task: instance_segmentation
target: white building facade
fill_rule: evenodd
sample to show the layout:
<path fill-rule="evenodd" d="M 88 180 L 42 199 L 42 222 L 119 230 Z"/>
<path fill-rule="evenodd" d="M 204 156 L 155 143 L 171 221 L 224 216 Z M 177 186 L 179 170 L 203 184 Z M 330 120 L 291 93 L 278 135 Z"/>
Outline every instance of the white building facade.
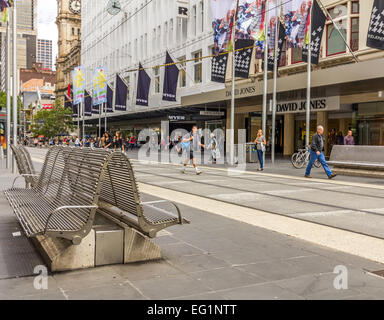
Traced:
<path fill-rule="evenodd" d="M 152 68 L 165 63 L 165 51 L 169 51 L 173 59 L 182 61 L 211 55 L 213 42 L 209 0 L 184 0 L 180 1 L 172 0 L 120 0 L 122 11 L 114 17 L 108 13 L 106 4 L 100 1 L 82 0 L 82 63 L 86 71 L 86 85 L 87 89 L 92 89 L 92 72 L 98 67 L 104 67 L 108 74 L 109 82 L 113 84 L 117 72 L 129 85 L 128 112 L 136 111 L 135 102 L 135 93 L 137 84 L 137 72 L 129 72 L 128 70 L 137 69 L 140 61 L 146 69 L 151 79 L 151 86 L 149 102 L 149 108 L 161 108 L 179 105 L 181 97 L 209 90 L 216 90 L 225 86 L 210 81 L 210 59 L 197 60 L 178 65 L 180 70 L 178 96 L 178 103 L 172 104 L 162 100 L 163 76 L 164 68 Z"/>

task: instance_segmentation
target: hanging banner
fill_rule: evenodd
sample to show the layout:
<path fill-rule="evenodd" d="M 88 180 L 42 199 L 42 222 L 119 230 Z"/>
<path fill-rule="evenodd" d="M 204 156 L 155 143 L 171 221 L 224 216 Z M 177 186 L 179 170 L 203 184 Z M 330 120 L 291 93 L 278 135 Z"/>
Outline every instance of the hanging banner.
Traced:
<path fill-rule="evenodd" d="M 73 96 L 74 104 L 79 104 L 84 102 L 84 92 L 85 74 L 84 69 L 82 66 L 78 66 L 72 71 L 73 89 Z"/>
<path fill-rule="evenodd" d="M 178 81 L 179 71 L 178 67 L 174 64 L 165 67 L 164 76 L 163 98 L 162 99 L 166 101 L 176 101 L 176 94 Z M 166 52 L 166 60 L 165 64 L 170 64 L 174 63 L 174 62 L 168 52 Z"/>
<path fill-rule="evenodd" d="M 64 103 L 64 107 L 65 109 L 70 108 L 72 108 L 72 103 L 70 99 L 69 99 L 67 95 L 64 95 L 65 99 Z"/>
<path fill-rule="evenodd" d="M 282 52 L 286 36 L 286 32 L 283 24 L 280 21 L 279 26 L 279 35 L 277 53 L 277 58 L 278 64 L 277 64 L 279 67 L 279 63 L 281 56 L 281 52 Z M 273 49 L 268 48 L 269 53 L 268 56 L 268 71 L 274 71 L 274 56 L 275 52 L 274 48 L 275 44 L 274 42 Z M 264 62 L 262 65 L 262 70 L 264 70 Z M 275 28 L 274 26 L 273 33 Z M 275 35 L 273 38 L 275 39 Z"/>
<path fill-rule="evenodd" d="M 265 0 L 240 0 L 239 3 L 237 20 L 236 35 L 236 39 L 244 39 L 263 40 L 263 26 L 265 14 Z"/>
<path fill-rule="evenodd" d="M 88 91 L 85 90 L 84 92 L 85 96 L 84 112 L 84 116 L 92 116 L 92 98 L 89 94 Z"/>
<path fill-rule="evenodd" d="M 215 82 L 224 83 L 225 83 L 227 66 L 228 60 L 228 53 L 224 53 L 226 54 L 221 54 L 212 58 L 211 77 L 211 81 Z"/>
<path fill-rule="evenodd" d="M 116 74 L 116 87 L 115 106 L 115 110 L 118 111 L 126 111 L 127 109 L 127 103 L 128 87 L 118 74 Z"/>
<path fill-rule="evenodd" d="M 221 52 L 229 50 L 227 49 L 231 34 L 231 26 L 235 12 L 236 0 L 211 0 L 211 4 L 212 18 L 213 20 L 212 25 L 214 33 L 214 51 L 216 55 Z"/>
<path fill-rule="evenodd" d="M 107 101 L 106 105 L 107 109 L 107 113 L 113 113 L 113 92 L 112 88 L 108 85 L 107 86 Z M 105 112 L 105 110 L 102 111 Z"/>
<path fill-rule="evenodd" d="M 79 117 L 78 110 L 79 105 L 76 104 L 72 106 L 73 113 L 73 117 L 77 117 L 75 118 Z"/>
<path fill-rule="evenodd" d="M 0 12 L 2 12 L 6 10 L 8 8 L 12 6 L 13 2 L 13 0 L 0 0 Z"/>
<path fill-rule="evenodd" d="M 95 93 L 93 93 L 92 104 L 91 113 L 94 114 L 99 114 L 100 112 L 100 106 L 99 104 L 95 104 Z"/>
<path fill-rule="evenodd" d="M 375 0 L 373 6 L 368 32 L 367 41 L 367 46 L 375 49 L 384 50 L 384 0 Z"/>
<path fill-rule="evenodd" d="M 289 1 L 283 1 L 283 8 L 284 20 L 286 28 L 287 40 L 287 48 L 292 48 L 301 47 L 304 45 L 306 34 L 306 30 L 309 24 L 309 14 L 312 4 L 312 0 L 293 0 Z M 275 0 L 274 1 L 270 1 L 270 3 L 277 1 Z M 271 7 L 271 4 L 268 5 Z"/>
<path fill-rule="evenodd" d="M 311 60 L 312 64 L 319 64 L 320 51 L 323 33 L 325 26 L 326 20 L 326 16 L 323 11 L 320 7 L 316 0 L 315 0 L 313 6 L 312 12 L 311 31 Z M 306 43 L 303 47 L 302 52 L 302 60 L 307 63 L 308 60 L 308 48 L 309 44 Z"/>
<path fill-rule="evenodd" d="M 151 79 L 147 73 L 143 68 L 140 62 L 139 64 L 139 69 L 137 89 L 136 101 L 136 105 L 147 106 L 148 106 L 148 100 L 150 87 Z"/>
<path fill-rule="evenodd" d="M 240 39 L 236 41 L 235 49 L 237 50 L 235 53 L 235 75 L 236 77 L 247 78 L 249 77 L 249 71 L 251 63 L 253 50 L 254 40 L 253 40 Z"/>
<path fill-rule="evenodd" d="M 94 71 L 93 76 L 93 80 L 94 94 L 93 101 L 94 105 L 98 105 L 106 102 L 107 98 L 107 76 L 105 70 L 105 68 L 101 67 L 103 68 L 98 68 Z"/>

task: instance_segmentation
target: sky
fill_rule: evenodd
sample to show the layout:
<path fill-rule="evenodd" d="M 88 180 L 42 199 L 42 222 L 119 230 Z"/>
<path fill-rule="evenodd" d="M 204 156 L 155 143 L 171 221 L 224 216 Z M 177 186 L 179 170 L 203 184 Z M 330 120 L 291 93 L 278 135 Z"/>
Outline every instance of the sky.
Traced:
<path fill-rule="evenodd" d="M 57 4 L 56 0 L 38 0 L 38 39 L 47 39 L 53 41 L 53 67 L 55 70 L 55 64 L 57 53 L 57 46 L 58 36 L 57 27 L 55 23 L 57 12 Z"/>

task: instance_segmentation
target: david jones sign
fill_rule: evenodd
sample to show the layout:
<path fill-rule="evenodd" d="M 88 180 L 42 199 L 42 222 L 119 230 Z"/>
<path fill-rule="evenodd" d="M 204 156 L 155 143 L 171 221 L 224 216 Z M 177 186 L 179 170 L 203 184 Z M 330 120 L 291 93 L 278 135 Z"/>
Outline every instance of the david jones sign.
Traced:
<path fill-rule="evenodd" d="M 311 111 L 320 111 L 339 110 L 340 108 L 339 97 L 330 97 L 326 98 L 322 98 L 311 100 Z M 304 101 L 295 101 L 278 103 L 276 107 L 276 113 L 284 114 L 285 113 L 294 113 L 305 112 L 307 103 L 305 99 Z"/>

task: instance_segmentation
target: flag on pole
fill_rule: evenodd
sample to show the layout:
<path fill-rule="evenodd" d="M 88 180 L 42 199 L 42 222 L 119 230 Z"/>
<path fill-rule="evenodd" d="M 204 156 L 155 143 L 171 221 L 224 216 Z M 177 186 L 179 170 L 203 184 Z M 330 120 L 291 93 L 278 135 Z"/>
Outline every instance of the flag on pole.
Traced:
<path fill-rule="evenodd" d="M 96 69 L 93 74 L 93 80 L 94 94 L 93 101 L 94 105 L 98 105 L 106 102 L 107 98 L 106 96 L 107 94 L 107 76 L 105 70 L 106 69 L 102 67 Z"/>
<path fill-rule="evenodd" d="M 292 0 L 290 1 L 283 1 L 283 7 L 284 23 L 286 28 L 287 40 L 287 48 L 292 48 L 301 47 L 304 45 L 306 36 L 306 31 L 308 28 L 309 16 L 312 0 Z"/>
<path fill-rule="evenodd" d="M 216 55 L 228 49 L 227 47 L 230 40 L 231 34 L 231 26 L 233 21 L 233 17 L 235 13 L 236 0 L 211 0 L 211 7 L 213 22 L 212 20 L 212 25 L 214 33 L 214 51 Z"/>
<path fill-rule="evenodd" d="M 143 67 L 142 66 L 140 62 L 139 64 L 139 69 L 137 89 L 136 101 L 136 105 L 147 106 L 148 106 L 148 101 L 151 79 Z"/>
<path fill-rule="evenodd" d="M 106 105 L 107 109 L 107 113 L 113 113 L 113 94 L 114 94 L 112 89 L 108 84 L 107 86 L 107 101 Z M 106 111 L 104 110 L 103 110 L 104 112 Z"/>
<path fill-rule="evenodd" d="M 375 49 L 384 50 L 384 0 L 375 0 L 373 6 L 369 26 L 367 40 L 367 46 Z"/>
<path fill-rule="evenodd" d="M 166 60 L 165 64 L 172 64 L 165 67 L 164 76 L 163 97 L 162 99 L 166 101 L 176 101 L 177 84 L 178 84 L 179 69 L 178 68 L 174 63 L 173 65 L 174 62 L 168 52 L 166 52 Z"/>
<path fill-rule="evenodd" d="M 228 60 L 228 53 L 224 53 L 226 54 L 221 54 L 213 57 L 212 59 L 211 74 L 211 81 L 215 82 L 224 83 L 225 83 L 227 66 Z"/>
<path fill-rule="evenodd" d="M 116 74 L 116 89 L 115 106 L 115 110 L 120 111 L 126 111 L 127 109 L 127 101 L 128 91 L 128 87 L 118 74 Z"/>
<path fill-rule="evenodd" d="M 73 107 L 73 117 L 77 118 L 79 116 L 78 112 L 79 106 L 78 104 L 75 104 L 71 107 Z"/>
<path fill-rule="evenodd" d="M 326 16 L 323 11 L 320 7 L 316 0 L 315 0 L 313 6 L 312 12 L 311 33 L 311 60 L 312 64 L 319 64 L 320 51 L 323 33 L 325 26 L 326 20 Z M 308 37 L 308 42 L 303 46 L 302 53 L 302 59 L 304 62 L 308 62 L 309 35 Z"/>
<path fill-rule="evenodd" d="M 236 41 L 235 48 L 237 50 L 235 53 L 235 75 L 236 77 L 247 78 L 249 77 L 249 73 L 252 57 L 253 50 L 254 40 L 248 39 L 240 39 Z"/>
<path fill-rule="evenodd" d="M 285 40 L 286 36 L 286 31 L 284 26 L 280 21 L 279 23 L 279 36 L 278 40 L 277 57 L 277 67 L 279 67 L 279 63 Z M 269 51 L 268 58 L 268 71 L 274 71 L 274 60 L 275 50 L 273 49 Z M 264 64 L 263 62 L 262 67 L 264 70 Z M 275 30 L 272 31 L 275 32 Z"/>
<path fill-rule="evenodd" d="M 0 0 L 0 11 L 2 12 L 8 8 L 12 6 L 13 2 L 13 0 Z"/>
<path fill-rule="evenodd" d="M 88 91 L 85 90 L 85 97 L 84 112 L 84 116 L 92 116 L 92 98 L 88 92 Z"/>
<path fill-rule="evenodd" d="M 72 71 L 73 89 L 73 94 L 74 104 L 79 104 L 84 102 L 84 90 L 85 74 L 84 69 L 82 66 L 78 66 Z"/>
<path fill-rule="evenodd" d="M 65 109 L 70 108 L 74 109 L 72 107 L 72 102 L 70 98 L 66 95 L 65 94 L 65 98 L 64 107 Z"/>

